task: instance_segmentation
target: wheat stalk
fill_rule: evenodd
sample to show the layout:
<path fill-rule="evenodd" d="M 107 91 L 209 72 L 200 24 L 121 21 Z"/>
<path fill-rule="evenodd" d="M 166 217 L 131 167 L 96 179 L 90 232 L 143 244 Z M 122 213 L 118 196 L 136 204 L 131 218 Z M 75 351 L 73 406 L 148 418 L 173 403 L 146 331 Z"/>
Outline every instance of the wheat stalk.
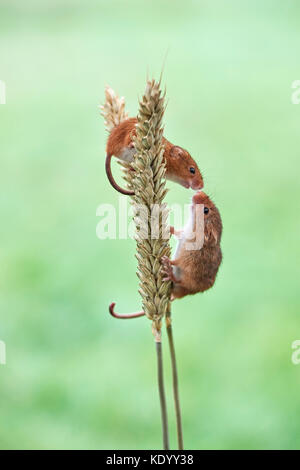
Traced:
<path fill-rule="evenodd" d="M 173 387 L 177 426 L 178 448 L 183 450 L 183 443 L 176 360 L 171 321 L 170 301 L 170 293 L 171 283 L 162 281 L 161 270 L 161 259 L 163 255 L 170 256 L 170 249 L 168 241 L 162 237 L 166 226 L 167 207 L 162 203 L 166 192 L 164 176 L 165 172 L 165 162 L 163 158 L 164 149 L 162 143 L 162 119 L 164 112 L 164 97 L 160 89 L 160 82 L 147 81 L 146 91 L 140 102 L 137 129 L 137 135 L 134 139 L 135 147 L 137 151 L 135 161 L 131 164 L 121 161 L 117 161 L 123 168 L 123 175 L 129 190 L 134 190 L 135 194 L 132 199 L 133 206 L 137 209 L 142 204 L 147 223 L 146 240 L 144 236 L 145 228 L 136 232 L 138 269 L 137 274 L 140 280 L 140 287 L 139 291 L 142 297 L 144 310 L 147 316 L 152 322 L 152 329 L 156 343 L 159 391 L 161 406 L 164 448 L 169 449 L 166 403 L 164 388 L 161 337 L 162 320 L 165 315 L 172 367 Z M 105 120 L 106 129 L 110 132 L 113 128 L 129 116 L 125 111 L 125 98 L 119 98 L 110 87 L 105 87 L 106 103 L 100 107 Z M 151 212 L 154 205 L 162 209 L 162 216 L 159 221 L 159 239 L 151 239 Z M 135 217 L 138 230 L 140 217 Z M 133 168 L 134 172 L 128 171 Z"/>
<path fill-rule="evenodd" d="M 171 283 L 163 281 L 161 258 L 165 256 L 170 256 L 170 248 L 168 239 L 163 238 L 166 228 L 167 206 L 162 202 L 167 191 L 165 187 L 165 162 L 163 157 L 164 149 L 162 141 L 163 130 L 162 125 L 162 120 L 164 112 L 164 95 L 161 91 L 159 82 L 148 80 L 145 92 L 139 103 L 138 121 L 136 127 L 136 136 L 134 142 L 136 153 L 132 168 L 136 171 L 125 172 L 127 182 L 134 191 L 132 202 L 136 213 L 135 222 L 137 227 L 136 234 L 137 247 L 136 256 L 138 262 L 139 292 L 142 298 L 143 308 L 147 317 L 152 321 L 152 329 L 156 344 L 158 373 L 158 380 L 162 419 L 164 448 L 169 449 L 166 403 L 163 379 L 162 348 L 162 338 L 161 334 L 162 320 L 168 311 L 170 296 Z M 153 221 L 151 216 L 154 205 L 163 211 L 158 218 L 158 227 L 153 227 Z M 157 232 L 157 240 L 152 237 L 154 228 Z M 144 214 L 138 213 L 142 205 Z M 143 227 L 140 225 L 143 218 Z"/>
<path fill-rule="evenodd" d="M 178 450 L 184 450 L 183 437 L 181 411 L 179 395 L 178 375 L 174 341 L 173 334 L 171 318 L 171 311 L 170 308 L 166 315 L 166 326 L 168 338 L 172 369 L 173 389 L 174 402 L 175 406 L 176 420 L 177 432 Z"/>

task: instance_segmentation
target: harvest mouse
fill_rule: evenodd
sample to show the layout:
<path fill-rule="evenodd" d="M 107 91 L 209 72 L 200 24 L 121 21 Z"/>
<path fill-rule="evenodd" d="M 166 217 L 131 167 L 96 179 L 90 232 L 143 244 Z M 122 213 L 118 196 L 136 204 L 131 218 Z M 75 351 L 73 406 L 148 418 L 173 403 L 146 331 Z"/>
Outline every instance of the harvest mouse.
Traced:
<path fill-rule="evenodd" d="M 218 270 L 222 260 L 222 254 L 220 244 L 222 232 L 222 223 L 219 211 L 208 195 L 199 190 L 192 198 L 190 210 L 190 216 L 187 225 L 181 230 L 176 231 L 172 226 L 169 231 L 179 239 L 173 261 L 166 257 L 162 258 L 163 267 L 162 272 L 164 276 L 163 280 L 167 281 L 172 280 L 171 300 L 177 299 L 200 292 L 204 292 L 213 286 L 215 281 Z M 114 311 L 115 303 L 112 303 L 109 308 L 111 315 L 117 318 L 136 318 L 144 315 L 144 312 L 139 312 L 126 315 L 118 314 Z M 194 240 L 202 236 L 203 244 L 202 249 L 191 249 L 191 227 L 194 234 Z"/>
<path fill-rule="evenodd" d="M 175 146 L 163 137 L 163 143 L 165 148 L 164 153 L 166 164 L 166 178 L 178 183 L 187 188 L 191 188 L 194 190 L 199 190 L 203 188 L 203 179 L 200 171 L 196 163 L 188 152 L 179 146 Z M 133 195 L 134 192 L 121 188 L 114 180 L 111 170 L 111 158 L 114 156 L 126 162 L 132 162 L 136 150 L 132 138 L 136 134 L 136 130 L 137 118 L 128 118 L 113 128 L 108 138 L 106 150 L 106 172 L 111 185 L 118 191 L 123 194 L 129 195 Z"/>

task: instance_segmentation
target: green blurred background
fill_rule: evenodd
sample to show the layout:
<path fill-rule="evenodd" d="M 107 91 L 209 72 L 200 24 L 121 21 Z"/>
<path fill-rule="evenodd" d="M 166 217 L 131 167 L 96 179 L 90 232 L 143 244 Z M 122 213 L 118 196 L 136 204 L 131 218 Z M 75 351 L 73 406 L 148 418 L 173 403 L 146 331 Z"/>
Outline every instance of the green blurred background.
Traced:
<path fill-rule="evenodd" d="M 96 208 L 102 203 L 118 204 L 119 197 L 108 184 L 104 172 L 106 132 L 97 105 L 104 100 L 104 88 L 107 83 L 126 98 L 128 112 L 134 115 L 148 75 L 158 77 L 168 49 L 163 81 L 167 88 L 168 105 L 165 117 L 165 136 L 189 150 L 205 174 L 205 187 L 221 211 L 224 225 L 223 248 L 224 258 L 215 287 L 207 293 L 178 301 L 173 304 L 174 329 L 179 366 L 185 445 L 192 449 L 245 449 L 298 448 L 300 440 L 300 366 L 291 364 L 292 342 L 299 337 L 299 195 L 300 105 L 291 105 L 291 82 L 300 78 L 299 61 L 300 40 L 299 29 L 300 4 L 297 0 L 199 1 L 74 1 L 0 0 L 0 79 L 7 83 L 7 105 L 0 105 L 1 203 L 1 295 L 0 338 L 7 346 L 7 365 L 0 365 L 0 447 L 4 449 L 20 448 L 51 449 L 136 449 L 161 447 L 160 413 L 156 382 L 155 354 L 149 321 L 119 322 L 109 317 L 106 306 L 115 299 L 123 312 L 140 308 L 134 245 L 132 240 L 99 240 L 96 236 Z M 172 447 L 176 444 L 168 351 L 166 341 L 164 347 Z M 167 201 L 188 203 L 192 193 L 170 182 Z"/>

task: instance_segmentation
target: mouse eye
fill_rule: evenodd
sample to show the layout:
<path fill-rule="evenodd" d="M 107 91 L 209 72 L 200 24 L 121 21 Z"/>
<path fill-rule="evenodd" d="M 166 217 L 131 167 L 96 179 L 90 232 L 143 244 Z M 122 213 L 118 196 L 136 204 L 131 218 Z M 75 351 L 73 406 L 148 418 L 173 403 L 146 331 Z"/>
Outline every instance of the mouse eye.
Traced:
<path fill-rule="evenodd" d="M 190 167 L 190 173 L 195 174 L 195 168 L 194 167 Z"/>
<path fill-rule="evenodd" d="M 204 207 L 204 214 L 208 214 L 209 212 L 209 208 L 208 207 Z"/>

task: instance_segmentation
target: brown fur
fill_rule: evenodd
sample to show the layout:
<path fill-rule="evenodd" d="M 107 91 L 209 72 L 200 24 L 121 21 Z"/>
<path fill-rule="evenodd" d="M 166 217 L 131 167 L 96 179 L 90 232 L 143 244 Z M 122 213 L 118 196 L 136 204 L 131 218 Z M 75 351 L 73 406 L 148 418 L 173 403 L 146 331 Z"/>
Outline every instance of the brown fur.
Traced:
<path fill-rule="evenodd" d="M 205 291 L 213 286 L 220 265 L 222 260 L 222 254 L 220 246 L 220 242 L 222 233 L 222 221 L 218 210 L 209 197 L 204 192 L 199 192 L 194 195 L 192 205 L 192 212 L 197 204 L 202 204 L 209 209 L 209 213 L 204 215 L 204 242 L 203 247 L 199 250 L 188 250 L 187 242 L 184 238 L 184 234 L 178 251 L 175 259 L 170 262 L 175 268 L 176 273 L 173 279 L 172 298 L 181 298 L 187 295 L 194 294 Z M 193 230 L 195 231 L 195 220 Z"/>
<path fill-rule="evenodd" d="M 164 156 L 166 161 L 166 178 L 176 182 L 186 187 L 191 187 L 195 190 L 203 189 L 203 179 L 200 171 L 196 163 L 187 151 L 178 146 L 175 146 L 163 137 L 163 143 L 165 146 Z M 133 147 L 132 137 L 136 134 L 136 128 L 137 118 L 129 118 L 121 123 L 112 130 L 108 138 L 106 150 L 107 156 L 115 156 L 118 158 L 122 159 L 122 154 L 126 148 Z M 195 175 L 190 172 L 191 166 L 195 169 Z M 110 180 L 113 185 L 113 179 L 110 179 Z M 115 188 L 119 190 L 116 186 Z"/>
<path fill-rule="evenodd" d="M 136 134 L 135 124 L 137 123 L 137 118 L 130 118 L 120 123 L 117 127 L 113 128 L 108 138 L 106 150 L 106 153 L 110 155 L 119 156 L 124 148 L 129 146 L 132 141 L 132 136 Z"/>

